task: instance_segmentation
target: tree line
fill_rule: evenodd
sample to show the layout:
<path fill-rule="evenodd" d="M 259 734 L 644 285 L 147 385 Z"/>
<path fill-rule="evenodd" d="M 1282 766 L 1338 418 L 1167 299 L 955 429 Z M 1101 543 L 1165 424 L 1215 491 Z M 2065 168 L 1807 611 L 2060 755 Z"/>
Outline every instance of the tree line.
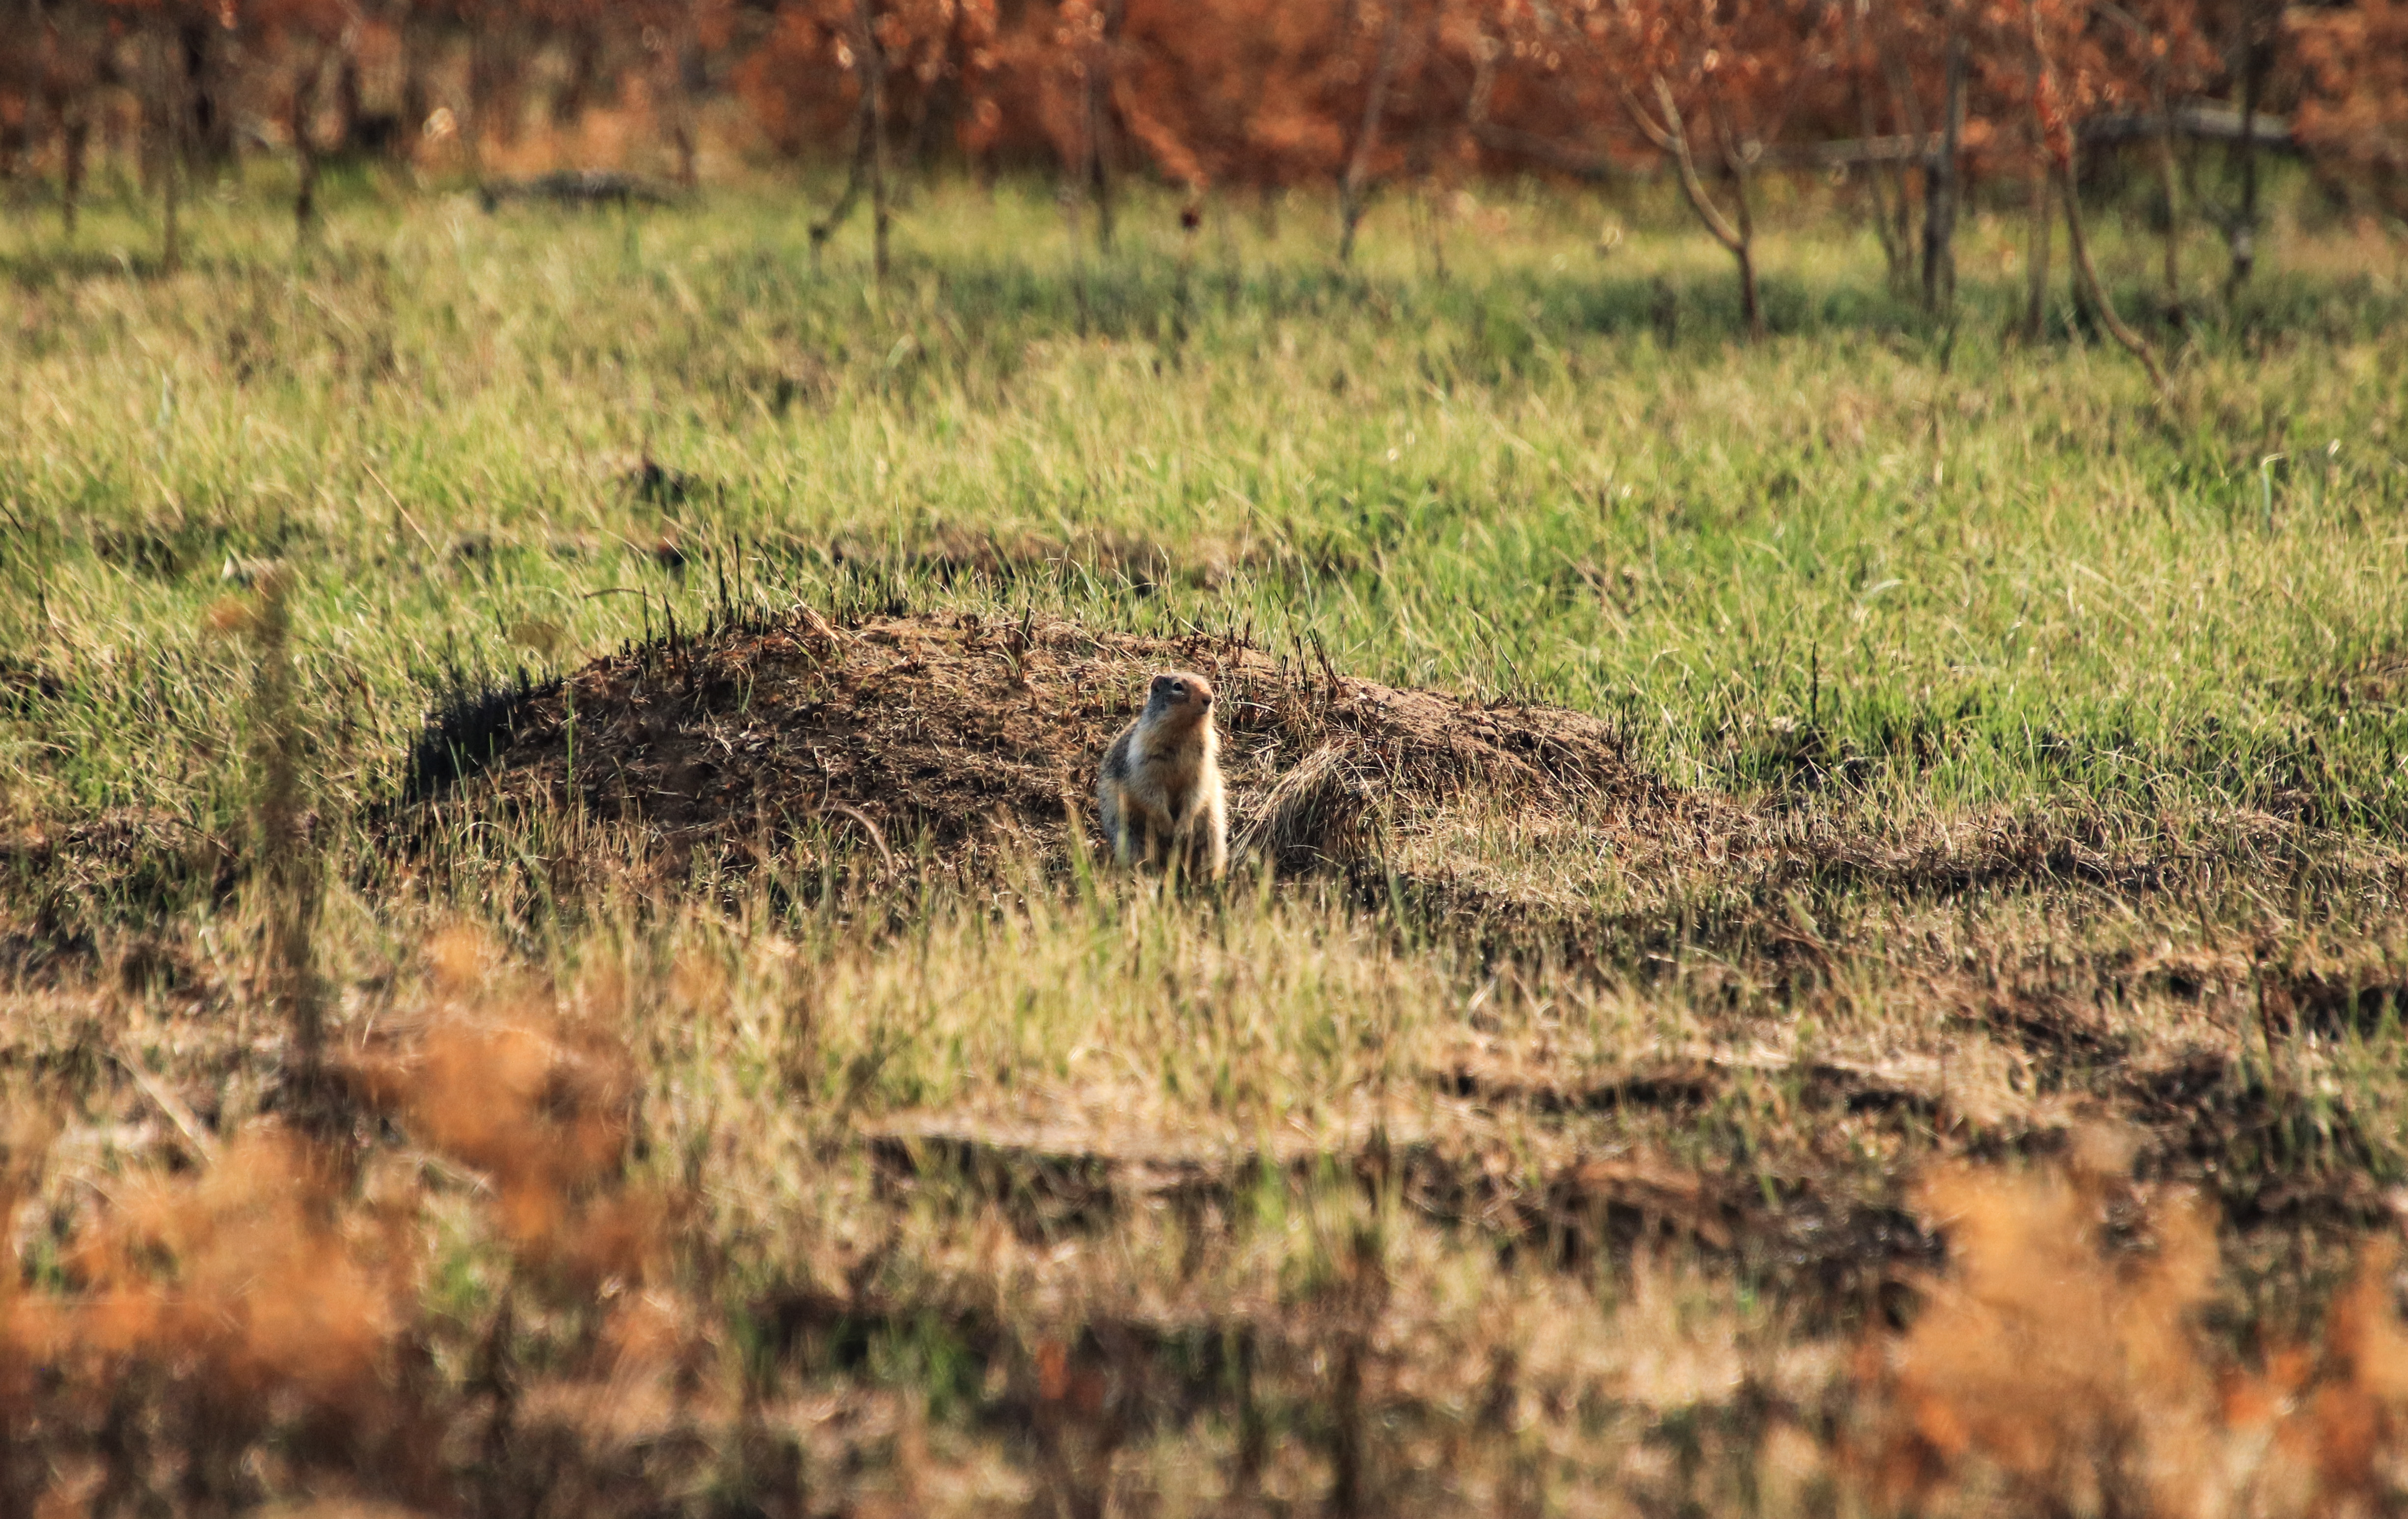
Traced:
<path fill-rule="evenodd" d="M 1143 174 L 1187 189 L 1316 189 L 1334 197 L 1342 261 L 1373 198 L 1394 190 L 1424 197 L 1504 172 L 1593 179 L 1669 173 L 1705 232 L 1731 255 L 1746 322 L 1761 326 L 1754 243 L 1763 176 L 1820 171 L 1853 186 L 1899 286 L 1942 308 L 1954 291 L 1954 229 L 1976 180 L 2019 184 L 2029 200 L 2030 322 L 2037 324 L 2058 233 L 2075 280 L 2097 292 L 2076 184 L 2086 162 L 2112 153 L 2153 177 L 2161 208 L 2166 314 L 2183 317 L 2182 229 L 2204 223 L 2222 233 L 2228 285 L 2249 279 L 2261 230 L 2261 159 L 2276 152 L 2302 157 L 2331 193 L 2392 221 L 2408 221 L 2408 0 L 0 0 L 0 174 L 48 177 L 70 233 L 99 133 L 162 201 L 169 261 L 186 187 L 252 150 L 287 154 L 298 167 L 294 213 L 307 235 L 323 165 L 343 156 L 415 156 L 447 137 L 473 170 L 539 109 L 564 121 L 594 103 L 639 104 L 687 185 L 695 179 L 700 112 L 731 105 L 773 151 L 845 164 L 845 191 L 811 228 L 815 243 L 866 205 L 881 266 L 896 175 L 953 159 L 983 170 L 1044 165 L 1059 175 L 1067 205 L 1110 247 L 1119 183 Z"/>

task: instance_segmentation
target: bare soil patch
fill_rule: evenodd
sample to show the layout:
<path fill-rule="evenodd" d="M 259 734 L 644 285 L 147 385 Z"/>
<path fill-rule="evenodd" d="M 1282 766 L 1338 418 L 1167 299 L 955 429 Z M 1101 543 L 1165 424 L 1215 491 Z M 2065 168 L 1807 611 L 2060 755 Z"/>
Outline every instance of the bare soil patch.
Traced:
<path fill-rule="evenodd" d="M 1575 1268 L 1649 1240 L 1669 1241 L 1736 1263 L 1818 1301 L 1862 1300 L 1907 1268 L 1936 1263 L 1939 1241 L 1899 1206 L 1843 1195 L 1808 1180 L 1784 1186 L 1627 1146 L 1601 1152 L 1569 1133 L 1551 1135 L 1535 1149 L 1494 1132 L 1478 1102 L 1464 1100 L 1420 1123 L 1367 1125 L 1337 1142 L 1213 1140 L 1195 1131 L 1146 1135 L 1119 1123 L 1059 1117 L 1040 1122 L 951 1113 L 900 1114 L 870 1126 L 864 1139 L 883 1185 L 940 1197 L 950 1188 L 996 1205 L 1024 1237 L 1042 1241 L 1134 1210 L 1167 1208 L 1198 1239 L 1219 1234 L 1249 1188 L 1355 1185 L 1372 1197 L 1390 1186 L 1418 1216 L 1487 1238 L 1498 1251 Z"/>

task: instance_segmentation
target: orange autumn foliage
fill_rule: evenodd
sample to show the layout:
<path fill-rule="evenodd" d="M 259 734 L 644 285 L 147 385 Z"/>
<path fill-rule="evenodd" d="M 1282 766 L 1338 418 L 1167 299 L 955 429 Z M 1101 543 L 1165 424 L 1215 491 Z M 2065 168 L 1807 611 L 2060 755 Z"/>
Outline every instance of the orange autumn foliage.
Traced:
<path fill-rule="evenodd" d="M 603 1032 L 566 1017 L 551 997 L 467 979 L 470 940 L 437 941 L 437 996 L 377 1035 L 346 1067 L 355 1135 L 308 1134 L 265 1116 L 219 1139 L 187 1129 L 194 1165 L 150 1161 L 116 1179 L 93 1179 L 89 1201 L 50 1204 L 61 1228 L 49 1279 L 30 1283 L 14 1263 L 0 1277 L 0 1452 L 42 1447 L 77 1470 L 107 1469 L 111 1483 L 148 1483 L 154 1439 L 174 1448 L 188 1491 L 242 1492 L 244 1453 L 273 1445 L 288 1463 L 366 1476 L 403 1502 L 439 1504 L 444 1426 L 460 1418 L 459 1397 L 428 1364 L 429 1280 L 450 1197 L 468 1201 L 507 1270 L 494 1333 L 506 1329 L 520 1294 L 585 1315 L 599 1375 L 637 1383 L 668 1375 L 694 1342 L 688 1318 L 664 1280 L 671 1211 L 662 1191 L 628 1175 L 637 1091 L 630 1054 Z M 39 1178 L 51 1136 L 35 1112 L 20 1114 L 0 1146 L 0 1221 L 15 1221 Z M 405 1143 L 353 1141 L 381 1130 Z"/>
<path fill-rule="evenodd" d="M 1927 1284 L 1928 1302 L 1911 1330 L 1866 1349 L 1857 1370 L 1869 1434 L 1855 1453 L 1870 1495 L 1889 1512 L 1943 1512 L 1999 1486 L 2033 1511 L 2182 1515 L 2329 1513 L 2363 1500 L 2396 1500 L 2384 1460 L 2408 1434 L 2408 1333 L 2394 1299 L 2392 1248 L 2369 1245 L 2350 1285 L 2330 1302 L 2315 1351 L 2277 1345 L 2248 1366 L 2216 1354 L 2200 1323 L 2223 1268 L 2210 1214 L 2195 1196 L 2130 1184 L 2112 1138 L 2079 1138 L 2069 1164 L 2021 1174 L 1959 1166 L 1926 1180 L 1920 1205 L 1950 1240 L 1954 1271 Z M 2132 1241 L 2110 1245 L 2110 1224 L 2137 1216 L 2143 1224 Z"/>
<path fill-rule="evenodd" d="M 1968 61 L 1960 153 L 1974 175 L 2031 173 L 2036 113 L 2064 159 L 2080 127 L 2101 118 L 2239 101 L 2246 81 L 2260 115 L 2297 108 L 2295 140 L 2333 181 L 2362 187 L 2396 214 L 2408 208 L 2408 3 L 2367 0 L 2275 13 L 2259 0 L 2211 7 L 2202 0 L 1916 0 L 1841 7 L 1771 0 L 789 0 L 752 7 L 723 0 L 402 0 L 364 9 L 328 0 L 59 0 L 36 7 L 36 25 L 0 29 L 0 166 L 25 157 L 76 179 L 102 111 L 162 110 L 150 96 L 172 87 L 223 155 L 242 150 L 227 123 L 245 114 L 278 123 L 277 150 L 356 147 L 371 117 L 398 153 L 484 173 L 522 156 L 503 152 L 538 91 L 560 125 L 608 101 L 622 148 L 647 130 L 671 141 L 686 179 L 696 160 L 697 100 L 732 102 L 716 130 L 786 155 L 844 158 L 859 130 L 864 18 L 880 56 L 882 140 L 897 163 L 965 157 L 986 169 L 1051 164 L 1074 179 L 1142 170 L 1190 191 L 1232 184 L 1340 186 L 1356 203 L 1369 185 L 1522 171 L 1610 175 L 1668 162 L 1627 119 L 1629 98 L 1653 110 L 1660 77 L 1700 137 L 1797 168 L 1822 148 L 1885 140 L 1885 151 L 1839 154 L 1897 179 L 1901 202 L 1945 119 L 1947 57 L 1961 43 Z M 164 41 L 183 62 L 163 74 Z"/>
<path fill-rule="evenodd" d="M 2291 12 L 2288 32 L 2304 88 L 2295 124 L 2298 136 L 2329 170 L 2363 187 L 2390 216 L 2408 220 L 2408 0 L 2361 0 L 2354 6 Z"/>

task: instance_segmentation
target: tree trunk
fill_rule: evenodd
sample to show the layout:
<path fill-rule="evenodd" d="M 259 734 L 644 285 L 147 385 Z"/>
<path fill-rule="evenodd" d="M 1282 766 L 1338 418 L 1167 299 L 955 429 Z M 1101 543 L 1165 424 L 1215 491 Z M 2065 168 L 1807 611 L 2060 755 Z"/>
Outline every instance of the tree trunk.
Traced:
<path fill-rule="evenodd" d="M 359 152 L 361 128 L 364 112 L 362 82 L 357 52 L 348 34 L 337 45 L 338 57 L 333 91 L 334 108 L 337 119 L 336 133 L 330 150 L 347 160 Z"/>
<path fill-rule="evenodd" d="M 548 104 L 547 116 L 554 127 L 574 127 L 601 84 L 603 39 L 596 25 L 577 24 L 569 27 L 566 44 L 567 65 L 564 79 Z"/>
<path fill-rule="evenodd" d="M 1756 273 L 1752 257 L 1752 241 L 1742 241 L 1731 250 L 1737 264 L 1741 287 L 1742 315 L 1751 336 L 1759 338 L 1765 336 L 1766 327 L 1761 311 Z"/>
<path fill-rule="evenodd" d="M 70 241 L 77 235 L 79 202 L 86 178 L 91 133 L 91 119 L 79 107 L 63 121 L 62 211 L 64 233 Z"/>
<path fill-rule="evenodd" d="M 2047 294 L 2050 271 L 2053 216 L 2049 203 L 2049 177 L 2045 163 L 2045 148 L 2043 144 L 2037 150 L 2029 185 L 2027 303 L 2022 332 L 2027 342 L 2039 343 L 2045 336 Z"/>
<path fill-rule="evenodd" d="M 707 88 L 708 79 L 703 71 L 703 62 L 690 15 L 681 23 L 681 33 L 670 58 L 674 77 L 671 88 L 671 137 L 677 162 L 676 179 L 681 189 L 692 191 L 698 185 L 698 149 L 695 101 L 697 82 Z"/>
<path fill-rule="evenodd" d="M 2186 313 L 2181 286 L 2180 244 L 2182 230 L 2182 208 L 2179 197 L 2173 122 L 2160 71 L 2156 78 L 2158 125 L 2157 143 L 2157 167 L 2165 217 L 2162 274 L 2167 319 L 2179 329 L 2186 322 Z"/>
<path fill-rule="evenodd" d="M 486 170 L 486 147 L 489 142 L 509 142 L 516 136 L 515 94 L 508 76 L 516 61 L 518 39 L 509 32 L 509 22 L 495 20 L 475 28 L 470 36 L 468 69 L 468 122 L 465 131 L 466 155 L 471 172 L 481 179 Z"/>
<path fill-rule="evenodd" d="M 294 208 L 296 245 L 306 245 L 313 236 L 317 213 L 316 193 L 320 170 L 320 155 L 312 136 L 311 107 L 322 64 L 313 57 L 294 80 L 287 126 L 292 136 L 298 171 Z"/>
<path fill-rule="evenodd" d="M 1912 141 L 1918 144 L 1928 141 L 1928 132 L 1912 76 L 1895 50 L 1884 55 L 1882 72 L 1890 92 L 1895 126 Z M 1901 161 L 1896 168 L 1893 239 L 1899 251 L 1900 262 L 1895 288 L 1903 294 L 1913 288 L 1917 271 L 1916 236 L 1914 219 L 1914 198 L 1909 188 L 1910 178 L 1906 165 Z M 1922 191 L 1928 205 L 1931 189 L 1928 158 L 1924 159 Z"/>
<path fill-rule="evenodd" d="M 161 266 L 164 273 L 173 274 L 180 270 L 181 253 L 179 202 L 183 144 L 181 129 L 187 110 L 181 89 L 184 78 L 173 54 L 172 40 L 164 34 L 155 36 L 152 48 L 159 136 L 153 155 L 160 180 L 163 207 Z"/>
<path fill-rule="evenodd" d="M 0 178 L 13 181 L 26 171 L 34 153 L 37 101 L 29 98 L 23 101 L 23 111 L 14 126 L 0 126 Z"/>
<path fill-rule="evenodd" d="M 1102 30 L 1094 46 L 1087 50 L 1082 93 L 1083 177 L 1096 210 L 1096 236 L 1099 254 L 1110 255 L 1114 230 L 1113 187 L 1111 160 L 1107 145 L 1109 99 L 1112 82 L 1111 55 L 1117 43 L 1125 0 L 1109 0 L 1102 16 Z"/>
<path fill-rule="evenodd" d="M 1765 336 L 1752 252 L 1752 211 L 1747 192 L 1747 171 L 1727 132 L 1723 132 L 1726 163 L 1735 180 L 1737 221 L 1726 217 L 1713 202 L 1698 173 L 1687 129 L 1668 82 L 1659 73 L 1652 81 L 1664 120 L 1656 123 L 1626 90 L 1623 97 L 1627 112 L 1644 136 L 1673 157 L 1684 193 L 1712 236 L 1734 256 L 1739 267 L 1742 315 L 1752 338 Z"/>
<path fill-rule="evenodd" d="M 1367 94 L 1361 125 L 1340 185 L 1341 230 L 1338 255 L 1342 265 L 1350 264 L 1360 222 L 1366 210 L 1370 179 L 1370 165 L 1400 50 L 1404 0 L 1386 0 L 1383 35 L 1375 68 Z"/>
<path fill-rule="evenodd" d="M 1953 304 L 1956 270 L 1953 251 L 1953 233 L 1956 214 L 1967 70 L 1966 42 L 1961 24 L 1952 18 L 1946 58 L 1945 97 L 1942 141 L 1928 175 L 1922 261 L 1923 299 L 1928 310 L 1942 311 Z"/>
<path fill-rule="evenodd" d="M 656 35 L 647 28 L 646 46 L 652 52 L 652 68 L 665 133 L 676 163 L 674 177 L 681 189 L 691 191 L 698 184 L 695 95 L 708 85 L 708 78 L 695 32 L 692 0 L 684 0 Z"/>
<path fill-rule="evenodd" d="M 1414 195 L 1417 216 L 1427 237 L 1433 278 L 1439 283 L 1445 283 L 1449 278 L 1445 254 L 1443 208 L 1438 193 L 1416 192 Z"/>
<path fill-rule="evenodd" d="M 1880 164 L 1868 163 L 1864 166 L 1873 208 L 1873 222 L 1885 256 L 1887 282 L 1894 291 L 1903 284 L 1908 260 L 1908 249 L 1896 234 L 1885 192 L 1885 170 Z M 1880 135 L 1870 90 L 1860 87 L 1856 91 L 1860 134 L 1869 143 Z M 1851 49 L 1862 56 L 1865 50 L 1861 16 L 1856 6 L 1845 7 Z M 1905 199 L 1902 182 L 1899 188 L 1899 200 Z"/>
<path fill-rule="evenodd" d="M 882 285 L 889 272 L 890 210 L 885 168 L 885 116 L 883 92 L 885 62 L 875 24 L 875 0 L 857 0 L 857 21 L 862 36 L 865 89 L 867 96 L 867 122 L 869 132 L 869 147 L 867 160 L 872 216 L 874 280 Z"/>
<path fill-rule="evenodd" d="M 180 66 L 179 120 L 175 129 L 179 148 L 188 166 L 220 167 L 232 162 L 236 150 L 235 120 L 226 106 L 224 50 L 216 39 L 224 30 L 211 19 L 184 24 L 178 32 L 176 56 Z"/>
<path fill-rule="evenodd" d="M 874 150 L 875 131 L 872 117 L 872 97 L 866 84 L 855 113 L 856 140 L 845 187 L 826 215 L 810 225 L 809 234 L 815 269 L 822 248 L 848 218 L 868 179 L 868 160 Z"/>
<path fill-rule="evenodd" d="M 401 26 L 402 75 L 399 129 L 393 136 L 391 152 L 397 161 L 408 162 L 433 111 L 424 75 L 422 28 L 411 17 L 405 15 Z"/>
<path fill-rule="evenodd" d="M 890 220 L 884 164 L 883 55 L 876 33 L 876 0 L 856 0 L 853 46 L 860 67 L 861 97 L 856 111 L 856 141 L 845 188 L 826 215 L 810 225 L 809 236 L 815 270 L 822 248 L 845 222 L 867 188 L 872 204 L 873 278 L 882 283 L 888 271 L 888 237 Z"/>
<path fill-rule="evenodd" d="M 2025 16 L 2038 88 L 2032 92 L 2032 130 L 2046 146 L 2062 199 L 2077 297 L 2086 297 L 2095 319 L 2147 370 L 2162 407 L 2172 411 L 2174 399 L 2165 372 L 2149 342 L 2120 320 L 2108 299 L 2088 251 L 2077 186 L 2076 164 L 2077 139 L 2071 127 L 2060 123 L 2060 134 L 2052 141 L 2046 107 L 2052 89 L 2037 0 L 2027 0 Z"/>
<path fill-rule="evenodd" d="M 1096 245 L 1099 255 L 1110 256 L 1114 232 L 1112 184 L 1103 142 L 1105 111 L 1103 105 L 1104 91 L 1097 78 L 1101 65 L 1092 55 L 1083 81 L 1082 132 L 1084 149 L 1082 179 L 1096 210 Z"/>
<path fill-rule="evenodd" d="M 2255 236 L 2258 222 L 2258 162 L 2256 122 L 2263 69 L 2263 54 L 2251 23 L 2251 0 L 2242 0 L 2244 21 L 2241 127 L 2237 149 L 2240 158 L 2241 201 L 2227 228 L 2230 263 L 2226 299 L 2230 300 L 2254 273 Z"/>
<path fill-rule="evenodd" d="M 2053 224 L 2050 204 L 2049 148 L 2043 124 L 2036 108 L 2030 124 L 2032 157 L 2028 203 L 2029 216 L 2027 299 L 2023 331 L 2026 341 L 2036 344 L 2044 338 Z M 2027 47 L 2028 96 L 2036 103 L 2041 99 L 2045 64 L 2035 41 Z"/>
<path fill-rule="evenodd" d="M 162 271 L 167 274 L 179 273 L 181 265 L 181 241 L 179 221 L 179 184 L 182 175 L 173 146 L 163 157 L 161 167 L 163 196 Z"/>
<path fill-rule="evenodd" d="M 1767 326 L 1762 315 L 1756 272 L 1753 258 L 1753 216 L 1750 165 L 1727 121 L 1718 108 L 1712 113 L 1734 194 L 1737 238 L 1733 251 L 1741 284 L 1742 313 L 1752 337 L 1762 337 Z"/>

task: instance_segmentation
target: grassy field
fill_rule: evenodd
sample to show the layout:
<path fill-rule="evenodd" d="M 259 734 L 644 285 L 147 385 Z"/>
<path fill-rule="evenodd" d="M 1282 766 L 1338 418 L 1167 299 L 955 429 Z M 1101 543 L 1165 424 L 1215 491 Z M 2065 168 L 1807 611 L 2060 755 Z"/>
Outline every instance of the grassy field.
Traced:
<path fill-rule="evenodd" d="M 1657 188 L 1601 203 L 1498 185 L 1428 215 L 1394 201 L 1341 271 L 1326 206 L 1215 206 L 1197 236 L 1141 200 L 1110 258 L 1071 241 L 1049 189 L 919 189 L 882 287 L 846 238 L 813 261 L 800 196 L 726 189 L 680 209 L 584 215 L 351 183 L 318 246 L 295 251 L 265 183 L 201 198 L 180 273 L 150 267 L 155 228 L 104 202 L 71 248 L 30 202 L 0 224 L 0 783 L 5 798 L 0 1191 L 22 1268 L 1 1285 L 0 1494 L 64 1514 L 383 1499 L 429 1512 L 2327 1512 L 2395 1502 L 2408 1365 L 2385 1247 L 2408 1176 L 2408 254 L 2374 234 L 2286 210 L 2272 267 L 2228 305 L 2203 238 L 2169 397 L 2063 302 L 2043 342 L 2019 342 L 2021 226 L 1978 215 L 1952 324 L 1883 290 L 1877 251 L 1815 195 L 1768 214 L 1769 339 L 1743 341 L 1728 267 Z M 1156 663 L 1207 664 L 1228 691 L 1240 814 L 1273 843 L 1221 891 L 1160 894 L 1097 868 L 1060 803 Z M 2150 311 L 2157 244 L 2101 208 L 2101 262 L 2126 311 Z"/>

